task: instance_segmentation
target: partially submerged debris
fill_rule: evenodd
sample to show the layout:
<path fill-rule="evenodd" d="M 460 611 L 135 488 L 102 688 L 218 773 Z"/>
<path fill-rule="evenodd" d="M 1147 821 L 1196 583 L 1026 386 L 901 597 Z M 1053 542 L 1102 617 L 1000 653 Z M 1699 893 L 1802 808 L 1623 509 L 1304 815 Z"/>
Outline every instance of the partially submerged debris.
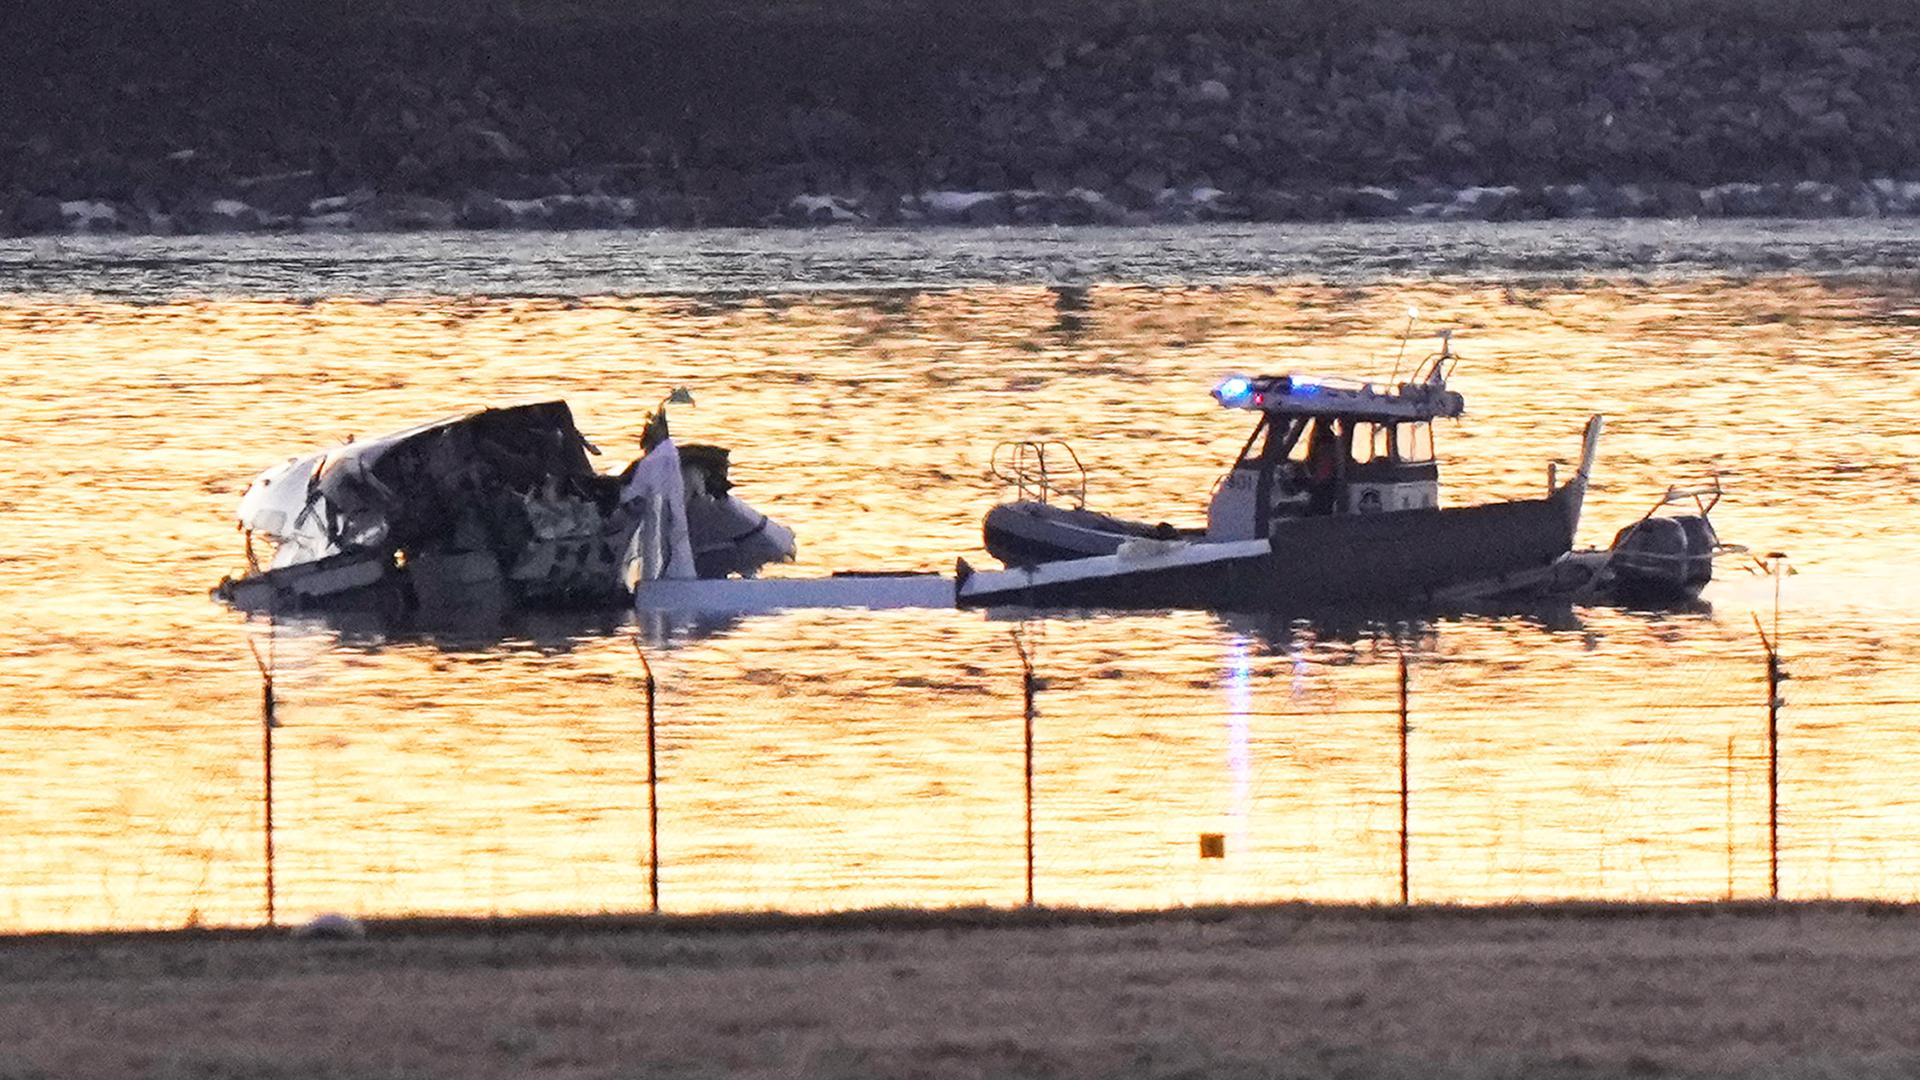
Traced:
<path fill-rule="evenodd" d="M 589 459 L 598 452 L 580 433 L 565 401 L 549 401 L 468 412 L 406 430 L 296 457 L 258 476 L 242 498 L 237 517 L 247 537 L 248 573 L 222 580 L 214 595 L 244 610 L 283 610 L 332 607 L 433 608 L 520 606 L 593 606 L 624 603 L 639 579 L 750 575 L 766 563 L 793 557 L 793 534 L 729 493 L 727 450 L 703 446 L 676 447 L 666 431 L 664 407 L 650 421 L 647 454 L 618 474 L 600 474 Z M 274 547 L 265 567 L 253 547 L 257 537 Z"/>

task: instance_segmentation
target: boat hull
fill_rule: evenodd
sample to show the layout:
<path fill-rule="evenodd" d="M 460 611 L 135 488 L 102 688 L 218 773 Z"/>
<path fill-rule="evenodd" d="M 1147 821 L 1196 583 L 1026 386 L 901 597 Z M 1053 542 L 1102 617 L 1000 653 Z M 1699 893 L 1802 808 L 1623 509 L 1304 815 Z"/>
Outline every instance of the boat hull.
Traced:
<path fill-rule="evenodd" d="M 1114 555 L 1083 558 L 997 572 L 965 574 L 956 591 L 962 607 L 1002 605 L 1103 608 L 1197 608 L 1234 611 L 1275 611 L 1395 601 L 1431 602 L 1438 593 L 1464 583 L 1491 580 L 1547 566 L 1571 550 L 1582 492 L 1570 484 L 1547 498 L 1453 508 L 1311 518 L 1285 523 L 1267 539 L 1221 543 L 1160 543 L 1149 540 L 1125 544 Z"/>

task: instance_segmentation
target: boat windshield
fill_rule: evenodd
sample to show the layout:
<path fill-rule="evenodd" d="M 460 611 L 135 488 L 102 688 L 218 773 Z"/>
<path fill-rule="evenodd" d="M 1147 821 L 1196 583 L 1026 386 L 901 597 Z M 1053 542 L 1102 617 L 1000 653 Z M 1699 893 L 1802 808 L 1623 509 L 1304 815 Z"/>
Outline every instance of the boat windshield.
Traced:
<path fill-rule="evenodd" d="M 1434 445 L 1431 422 L 1422 421 L 1398 424 L 1394 430 L 1393 458 L 1398 462 L 1410 464 L 1428 464 L 1435 460 Z"/>
<path fill-rule="evenodd" d="M 1366 464 L 1378 461 L 1383 462 L 1394 460 L 1393 428 L 1389 425 L 1367 423 L 1358 426 L 1352 438 L 1349 460 L 1356 464 Z"/>
<path fill-rule="evenodd" d="M 1317 455 L 1324 457 L 1330 454 L 1338 441 L 1333 422 L 1330 418 L 1302 417 L 1287 418 L 1281 422 L 1288 430 L 1283 450 L 1274 456 L 1303 467 Z"/>

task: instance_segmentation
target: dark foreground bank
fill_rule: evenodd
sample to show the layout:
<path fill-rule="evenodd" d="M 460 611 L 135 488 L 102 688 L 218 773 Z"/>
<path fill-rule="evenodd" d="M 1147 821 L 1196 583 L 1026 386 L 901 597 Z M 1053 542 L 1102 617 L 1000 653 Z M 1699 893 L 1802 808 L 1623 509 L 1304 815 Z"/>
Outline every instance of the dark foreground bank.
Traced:
<path fill-rule="evenodd" d="M 789 918 L 382 923 L 358 941 L 297 940 L 269 934 L 170 934 L 0 939 L 0 1077 L 924 1076 L 1343 1077 L 1912 1076 L 1920 1066 L 1920 996 L 1913 993 L 1920 927 L 1911 908 L 1875 905 L 1578 905 L 1492 909 L 1397 909 L 1290 906 L 1128 916 L 977 912 Z"/>
<path fill-rule="evenodd" d="M 1735 4 L 1491 0 L 1443 5 L 1264 0 L 1188 5 L 834 4 L 667 6 L 538 0 L 491 3 L 198 0 L 114 5 L 24 0 L 0 41 L 0 234 L 618 227 L 851 223 L 1134 223 L 1199 220 L 1906 215 L 1920 212 L 1920 28 L 1905 7 L 1785 0 Z"/>

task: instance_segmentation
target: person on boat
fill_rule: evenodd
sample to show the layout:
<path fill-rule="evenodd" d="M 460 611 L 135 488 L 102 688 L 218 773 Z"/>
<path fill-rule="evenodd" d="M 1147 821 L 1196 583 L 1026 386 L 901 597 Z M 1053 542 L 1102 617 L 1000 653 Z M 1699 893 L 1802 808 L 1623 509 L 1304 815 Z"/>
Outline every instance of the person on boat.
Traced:
<path fill-rule="evenodd" d="M 1306 464 L 1306 484 L 1311 494 L 1307 512 L 1309 516 L 1321 516 L 1333 513 L 1340 474 L 1340 441 L 1331 423 L 1325 420 L 1316 420 L 1311 431 Z"/>

